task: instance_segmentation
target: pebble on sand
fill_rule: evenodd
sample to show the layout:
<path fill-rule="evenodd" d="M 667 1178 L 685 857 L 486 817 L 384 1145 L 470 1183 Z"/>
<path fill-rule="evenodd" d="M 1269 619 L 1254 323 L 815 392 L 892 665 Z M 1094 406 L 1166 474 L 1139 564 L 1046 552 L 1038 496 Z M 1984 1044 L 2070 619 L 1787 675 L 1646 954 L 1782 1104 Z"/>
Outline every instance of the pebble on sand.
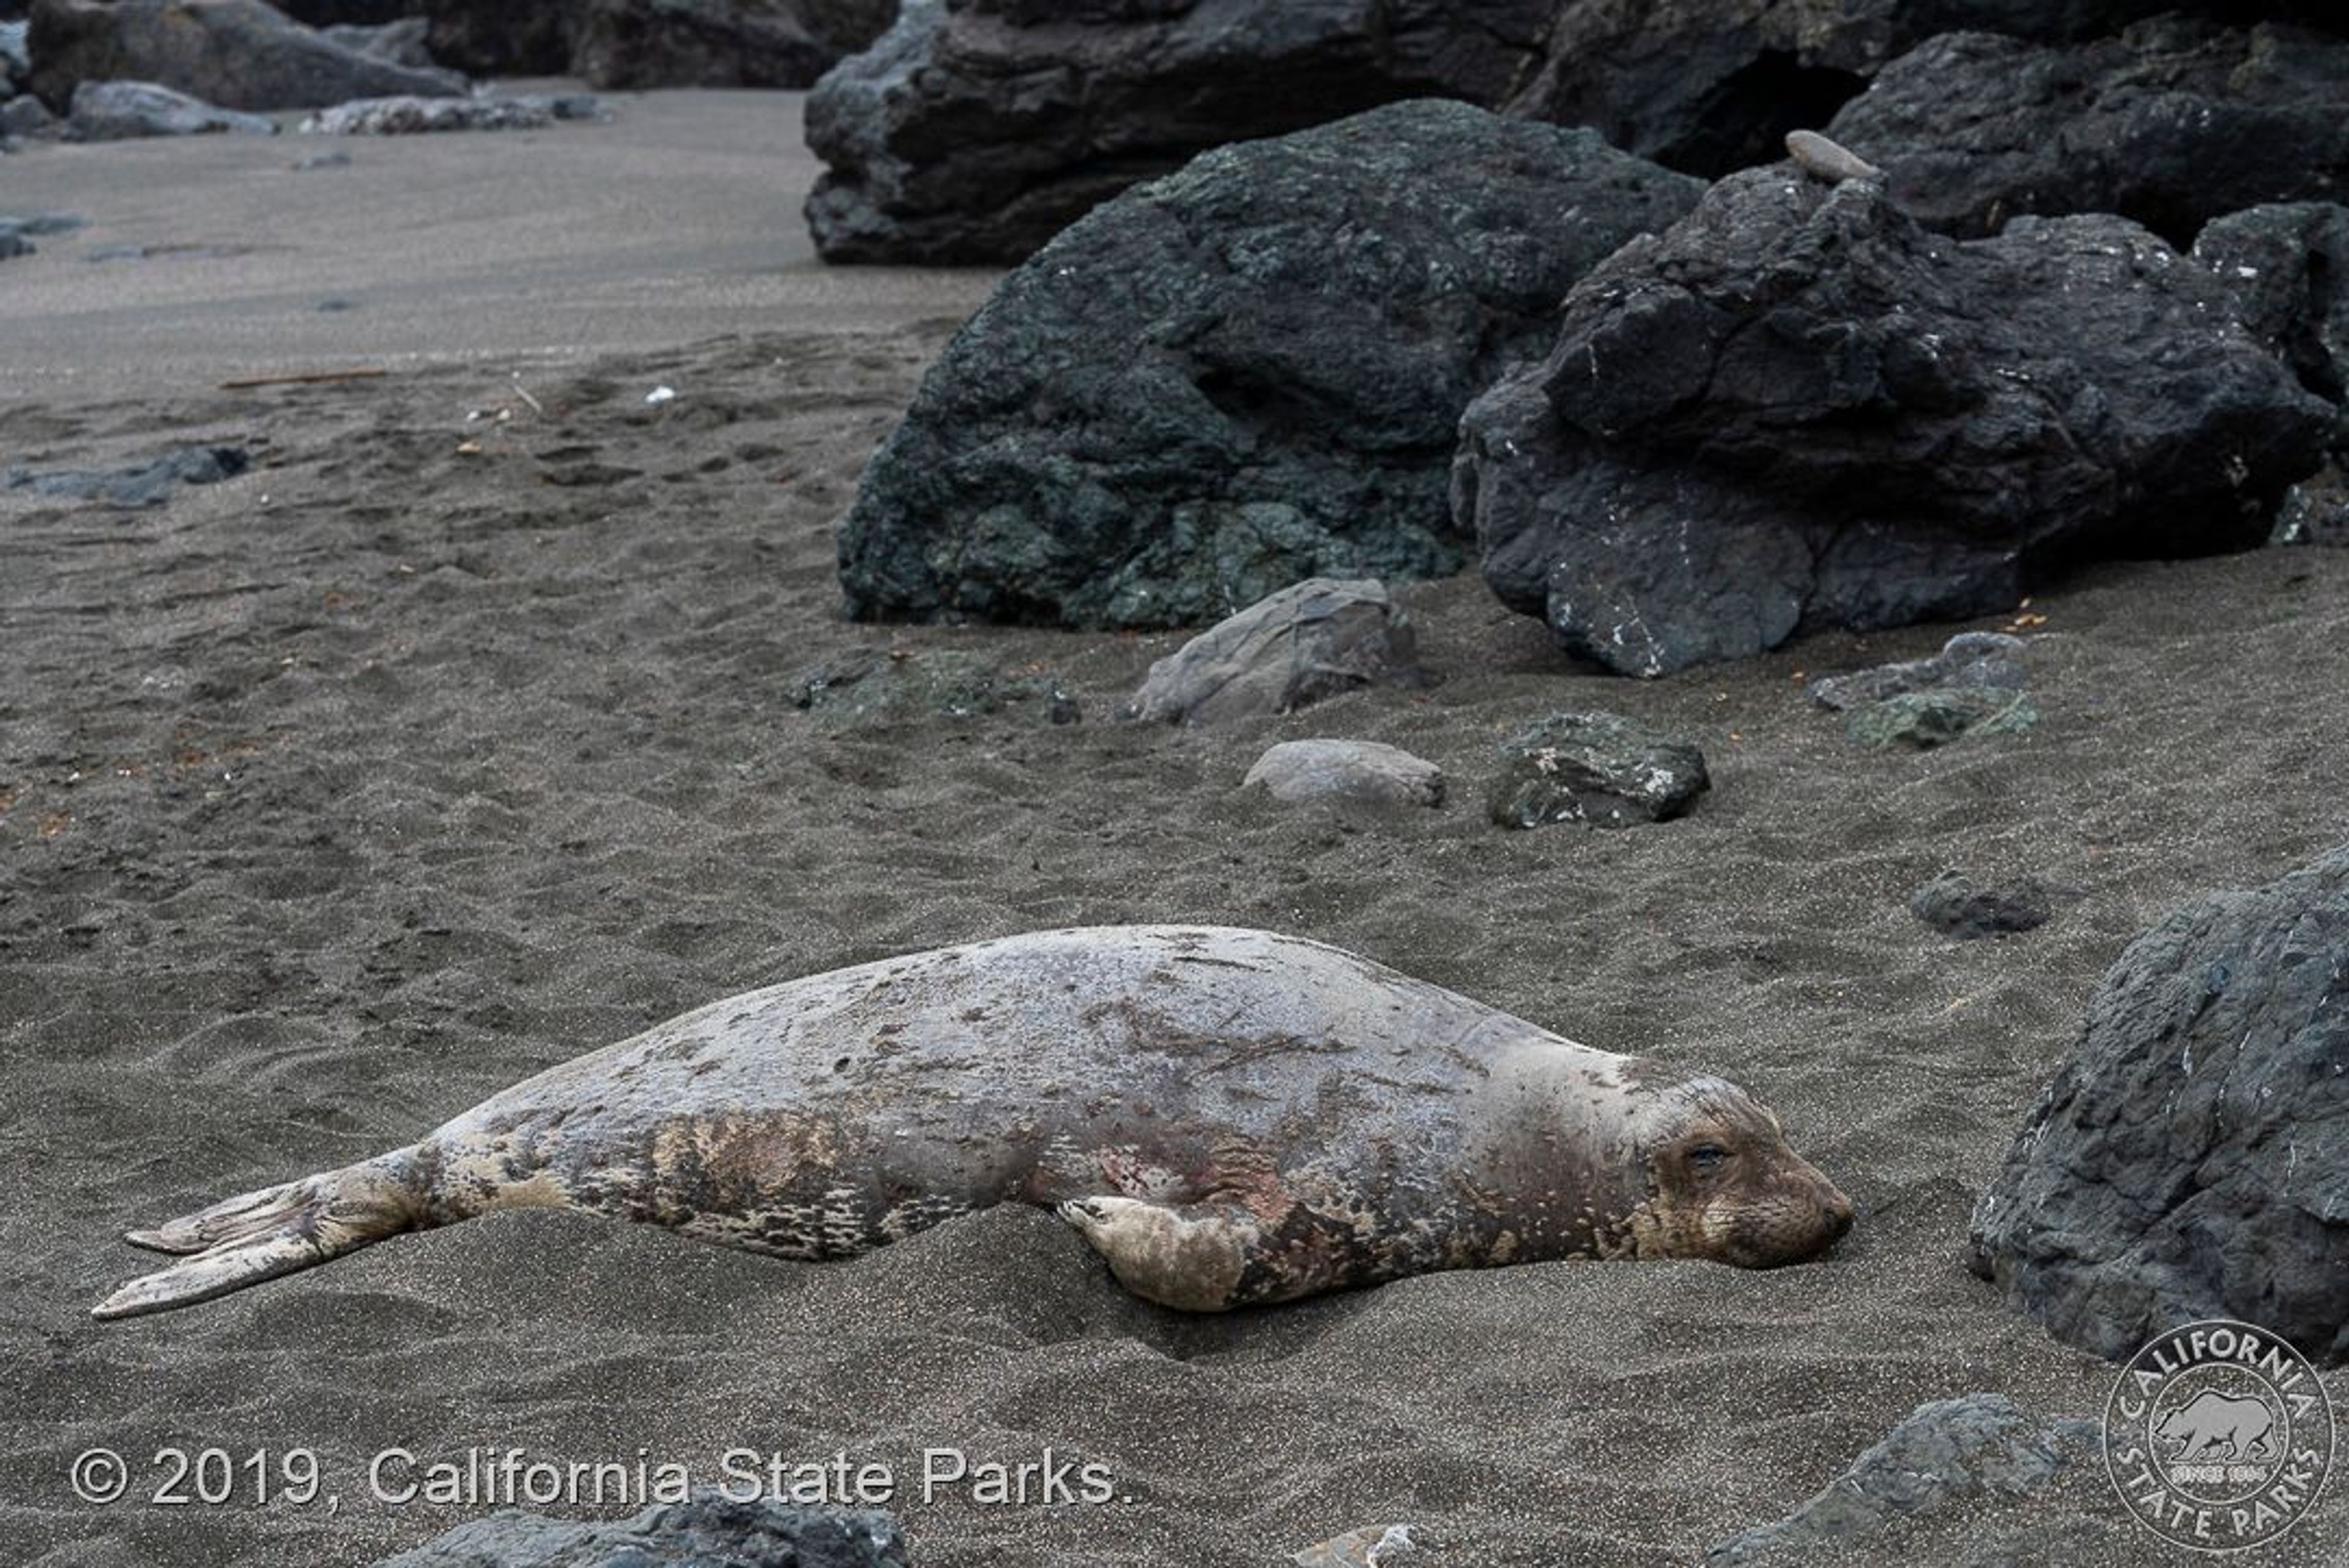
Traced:
<path fill-rule="evenodd" d="M 1331 738 L 1307 738 L 1279 743 L 1268 749 L 1247 771 L 1243 788 L 1263 787 L 1275 799 L 1289 803 L 1338 799 L 1435 808 L 1444 799 L 1444 778 L 1438 767 L 1400 748 L 1375 742 Z"/>

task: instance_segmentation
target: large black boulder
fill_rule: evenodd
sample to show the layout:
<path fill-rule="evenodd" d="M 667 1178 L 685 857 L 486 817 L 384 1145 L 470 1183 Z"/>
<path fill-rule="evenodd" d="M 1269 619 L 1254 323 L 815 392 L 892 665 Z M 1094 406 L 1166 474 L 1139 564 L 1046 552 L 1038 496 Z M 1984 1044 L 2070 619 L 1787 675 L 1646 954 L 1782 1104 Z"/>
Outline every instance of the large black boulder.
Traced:
<path fill-rule="evenodd" d="M 2016 213 L 2119 212 L 2184 248 L 2209 218 L 2257 203 L 2338 200 L 2349 188 L 2349 40 L 2282 25 L 2234 27 L 2173 15 L 2137 24 L 2117 36 L 2069 45 L 2039 44 L 1982 32 L 1938 36 L 1883 69 L 1866 93 L 1843 106 L 1827 134 L 1887 170 L 1893 198 L 1924 222 L 1967 238 L 1993 232 Z"/>
<path fill-rule="evenodd" d="M 569 72 L 580 28 L 579 0 L 416 0 L 417 7 L 429 21 L 428 45 L 434 58 L 449 66 L 479 76 L 554 76 Z"/>
<path fill-rule="evenodd" d="M 1634 233 L 1669 224 L 1696 199 L 1697 184 L 1609 148 L 1591 133 L 1505 119 L 1456 102 L 1421 99 L 1288 137 L 1219 150 L 1098 210 L 1009 276 L 926 375 L 906 418 L 873 457 L 840 536 L 841 575 L 852 614 L 863 618 L 973 619 L 1096 627 L 1156 627 L 1209 623 L 1283 586 L 1316 575 L 1397 579 L 1446 573 L 1463 562 L 1445 507 L 1445 471 L 1461 407 L 1506 365 L 1541 349 L 1571 282 Z"/>
<path fill-rule="evenodd" d="M 319 28 L 341 26 L 373 26 L 390 24 L 419 13 L 420 0 L 269 0 L 273 6 L 305 25 Z"/>
<path fill-rule="evenodd" d="M 2271 542 L 2349 547 L 2349 207 L 2328 201 L 2255 206 L 2213 221 L 2197 237 L 2192 253 L 2234 293 L 2236 314 L 2251 334 L 2291 366 L 2304 387 L 2344 410 L 2333 430 L 2330 463 L 2287 492 L 2277 514 Z"/>
<path fill-rule="evenodd" d="M 1821 125 L 1887 64 L 1939 34 L 1969 29 L 2053 43 L 2097 37 L 2158 13 L 2195 11 L 2239 23 L 2299 19 L 2340 29 L 2349 18 L 2339 0 L 1559 0 L 1541 63 L 1514 93 L 1510 109 L 1557 122 L 1590 124 L 1619 146 L 1677 169 L 1712 178 L 1775 158 L 1785 130 Z"/>
<path fill-rule="evenodd" d="M 843 57 L 869 46 L 889 26 L 895 11 L 891 5 L 817 0 L 585 0 L 570 69 L 598 89 L 636 89 L 667 87 L 807 88 Z"/>
<path fill-rule="evenodd" d="M 2234 313 L 2257 339 L 2285 361 L 2306 387 L 2337 405 L 2349 398 L 2349 207 L 2332 202 L 2302 202 L 2256 206 L 2213 221 L 2195 238 L 2193 258 L 2213 270 L 2235 296 Z"/>
<path fill-rule="evenodd" d="M 2236 1317 L 2283 1336 L 2313 1360 L 2349 1363 L 2349 845 L 2256 892 L 2217 895 L 2174 913 L 2122 953 L 2090 1004 L 2084 1035 L 2034 1106 L 1972 1218 L 1972 1266 L 2058 1337 L 2111 1358 L 2125 1358 L 2166 1328 L 2203 1317 Z"/>
<path fill-rule="evenodd" d="M 355 98 L 399 95 L 446 96 L 465 92 L 467 83 L 453 72 L 407 67 L 335 41 L 256 0 L 35 0 L 30 15 L 29 49 L 34 61 L 30 89 L 54 110 L 64 113 L 81 81 L 149 82 L 225 108 L 258 112 L 322 107 Z"/>
<path fill-rule="evenodd" d="M 1468 409 L 1454 480 L 1455 517 L 1477 540 L 1487 581 L 1509 605 L 1545 617 L 1566 647 L 1624 673 L 1651 675 L 1771 648 L 1805 627 L 1875 628 L 2004 610 L 2040 576 L 2088 557 L 2177 557 L 2261 544 L 2281 492 L 2317 466 L 2334 413 L 2232 320 L 2231 296 L 2216 278 L 2133 223 L 2111 216 L 2020 222 L 1998 237 L 1963 243 L 1920 226 L 1869 180 L 1828 188 L 1778 168 L 1727 177 L 1670 232 L 1630 243 L 1576 285 L 1549 358 L 1509 375 Z"/>
<path fill-rule="evenodd" d="M 1099 201 L 1226 142 L 1293 131 L 1399 99 L 1432 95 L 1496 104 L 1534 57 L 1554 0 L 908 0 L 895 28 L 869 52 L 843 63 L 818 86 L 805 110 L 808 143 L 829 166 L 806 205 L 817 249 L 832 262 L 1017 263 Z"/>

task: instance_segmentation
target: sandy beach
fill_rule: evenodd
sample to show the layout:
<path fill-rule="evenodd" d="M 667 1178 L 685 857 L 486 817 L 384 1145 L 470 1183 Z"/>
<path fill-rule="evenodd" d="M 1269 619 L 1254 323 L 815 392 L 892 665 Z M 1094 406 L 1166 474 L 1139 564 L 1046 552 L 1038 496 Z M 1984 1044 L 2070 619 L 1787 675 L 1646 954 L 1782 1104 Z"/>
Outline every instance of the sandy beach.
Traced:
<path fill-rule="evenodd" d="M 2118 1368 L 2054 1342 L 1961 1266 L 1968 1212 L 2121 947 L 2178 903 L 2271 880 L 2349 837 L 2349 552 L 2307 550 L 2096 568 L 1982 627 L 2029 634 L 2037 728 L 1925 752 L 1863 750 L 1802 695 L 1810 676 L 1931 653 L 1957 626 L 1806 639 L 1756 660 L 1634 684 L 1573 664 L 1471 576 L 1399 588 L 1437 682 L 1205 731 L 1116 725 L 1111 710 L 1182 637 L 853 624 L 841 614 L 833 535 L 865 459 L 989 274 L 821 267 L 797 218 L 813 172 L 790 94 L 616 95 L 614 121 L 514 135 L 222 139 L 43 149 L 0 160 L 0 212 L 78 211 L 89 223 L 0 267 L 0 469 L 112 469 L 191 444 L 241 444 L 248 471 L 137 511 L 0 490 L 0 1552 L 38 1567 L 367 1564 L 490 1510 L 483 1501 L 378 1500 L 369 1483 L 489 1453 L 684 1467 L 714 1482 L 729 1450 L 886 1466 L 921 1568 L 1269 1563 L 1346 1529 L 1409 1521 L 1428 1568 L 1651 1568 L 1789 1511 L 1922 1402 L 1989 1389 L 2041 1417 L 2100 1411 Z M 535 1070 L 733 991 L 914 949 L 1059 925 L 1150 921 L 1257 925 L 1334 943 L 1598 1045 L 1742 1082 L 1859 1205 L 1853 1233 L 1823 1262 L 1762 1274 L 1697 1263 L 1516 1266 L 1207 1320 L 1140 1305 L 1049 1214 L 999 1210 L 842 1264 L 791 1264 L 571 1214 L 511 1213 L 409 1238 L 183 1313 L 100 1325 L 88 1307 L 151 1261 L 116 1238 L 215 1199 L 390 1149 Z M 1714 786 L 1690 817 L 1633 830 L 1496 829 L 1482 809 L 1500 740 L 1547 713 L 1599 707 L 1699 743 Z M 2120 1568 L 2209 1561 L 2145 1533 L 2093 1463 L 2021 1502 L 1976 1501 L 1858 1545 L 1850 1561 Z M 1083 706 L 1073 727 L 1028 712 L 842 725 L 795 708 L 793 685 L 822 660 L 860 647 L 965 651 L 1057 678 Z M 1239 785 L 1267 745 L 1317 735 L 1386 741 L 1445 769 L 1443 809 L 1289 808 Z M 1908 894 L 1940 870 L 2036 874 L 2079 891 L 2040 931 L 1961 944 L 1914 919 Z M 929 1449 L 1008 1465 L 1076 1458 L 1115 1478 L 1107 1503 L 996 1503 L 921 1480 Z M 222 1506 L 157 1504 L 167 1449 L 263 1457 Z M 2349 1475 L 2261 1565 L 2315 1568 L 2349 1560 Z M 131 1494 L 107 1506 L 76 1498 L 75 1457 L 98 1447 L 126 1457 Z M 255 1495 L 294 1450 L 316 1456 L 321 1496 Z M 380 377 L 223 389 L 239 377 L 348 370 Z"/>

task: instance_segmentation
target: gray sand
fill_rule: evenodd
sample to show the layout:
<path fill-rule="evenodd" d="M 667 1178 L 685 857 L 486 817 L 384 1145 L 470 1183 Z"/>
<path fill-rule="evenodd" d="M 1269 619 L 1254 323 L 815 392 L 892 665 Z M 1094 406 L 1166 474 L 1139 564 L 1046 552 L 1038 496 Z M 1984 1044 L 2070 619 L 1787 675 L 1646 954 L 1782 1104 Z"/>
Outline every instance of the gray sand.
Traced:
<path fill-rule="evenodd" d="M 347 138 L 290 133 L 260 138 L 227 135 L 35 151 L 0 162 L 0 214 L 72 211 L 92 221 L 78 232 L 36 241 L 39 254 L 13 263 L 0 281 L 0 385 L 10 397 L 148 394 L 191 378 L 521 356 L 573 358 L 619 348 L 668 346 L 733 330 L 868 330 L 929 315 L 959 318 L 986 296 L 990 273 L 901 269 L 830 270 L 816 261 L 798 209 L 819 168 L 801 139 L 801 94 L 716 91 L 607 96 L 615 122 L 521 132 Z M 89 253 L 136 245 L 158 251 L 142 259 L 89 261 Z M 348 164 L 302 169 L 303 161 L 340 153 Z"/>
<path fill-rule="evenodd" d="M 254 471 L 130 514 L 0 491 L 0 1178 L 13 1196 L 0 1218 L 0 1554 L 42 1565 L 366 1564 L 487 1506 L 368 1499 L 370 1458 L 523 1449 L 533 1460 L 678 1463 L 712 1480 L 728 1449 L 891 1465 L 925 1567 L 1261 1563 L 1354 1526 L 1411 1521 L 1428 1564 L 1674 1564 L 1805 1500 L 1921 1401 L 1994 1388 L 2041 1414 L 2098 1409 L 2116 1374 L 2013 1315 L 1958 1263 L 1969 1207 L 2123 943 L 2180 901 L 2271 878 L 2349 835 L 2349 554 L 2309 552 L 2101 569 L 2033 605 L 2037 732 L 1926 754 L 1857 752 L 1801 695 L 1806 676 L 1932 652 L 1951 628 L 1815 639 L 1754 662 L 1638 686 L 1581 673 L 1469 578 L 1402 591 L 1441 682 L 1207 734 L 1112 727 L 1107 711 L 1177 639 L 849 625 L 839 617 L 831 536 L 861 464 L 984 277 L 815 271 L 793 217 L 807 174 L 786 98 L 706 93 L 622 100 L 616 126 L 349 146 L 351 168 L 289 172 L 310 142 L 165 144 L 36 152 L 0 163 L 7 209 L 78 208 L 94 225 L 0 268 L 0 460 L 89 468 L 202 439 L 252 442 Z M 1337 943 L 1603 1046 L 1718 1071 L 1751 1087 L 1862 1207 L 1854 1234 L 1825 1263 L 1764 1275 L 1702 1264 L 1557 1264 L 1444 1277 L 1225 1320 L 1188 1321 L 1133 1303 L 1056 1221 L 1023 1211 L 959 1222 L 854 1264 L 794 1266 L 574 1215 L 510 1214 L 407 1239 L 188 1312 L 101 1326 L 87 1308 L 149 1261 L 114 1237 L 218 1197 L 392 1147 L 534 1069 L 730 991 L 909 949 L 1057 924 L 1134 920 L 1260 924 Z M 1544 712 L 1602 705 L 1699 741 L 1716 782 L 1690 818 L 1639 830 L 1500 832 L 1478 809 L 1497 742 Z M 788 706 L 794 676 L 857 645 L 974 650 L 1059 676 L 1088 718 L 1059 730 L 1015 717 L 833 730 Z M 1854 1562 L 2178 1564 L 2086 1470 L 2022 1506 L 1977 1505 L 1860 1549 Z M 1318 734 L 1381 740 L 1437 761 L 1454 781 L 1442 811 L 1288 808 L 1237 786 L 1267 744 Z M 2085 895 L 2028 936 L 1959 945 L 1919 924 L 1907 894 L 1942 867 L 2039 872 Z M 339 1510 L 286 1502 L 156 1506 L 160 1448 L 315 1450 Z M 1072 1455 L 1107 1466 L 1123 1502 L 1053 1508 L 917 1496 L 925 1448 L 1012 1464 Z M 2338 1563 L 2349 1547 L 2349 1480 L 2317 1519 L 2261 1564 Z M 103 1508 L 76 1501 L 67 1468 L 97 1445 L 131 1459 L 135 1497 Z M 84 263 L 91 244 L 232 242 L 274 246 L 230 259 Z M 383 380 L 222 393 L 236 372 L 381 363 Z"/>

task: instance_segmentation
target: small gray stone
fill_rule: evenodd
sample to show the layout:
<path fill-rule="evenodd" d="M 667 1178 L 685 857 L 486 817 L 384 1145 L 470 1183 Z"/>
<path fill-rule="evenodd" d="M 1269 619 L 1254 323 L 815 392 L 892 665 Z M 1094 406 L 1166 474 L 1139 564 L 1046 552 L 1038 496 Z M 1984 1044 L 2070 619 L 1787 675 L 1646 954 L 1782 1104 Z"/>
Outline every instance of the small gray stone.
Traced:
<path fill-rule="evenodd" d="M 2032 1418 L 2003 1394 L 1979 1393 L 1923 1405 L 1858 1458 L 1847 1471 L 1784 1520 L 1754 1528 L 1713 1545 L 1702 1561 L 1706 1568 L 1801 1557 L 1813 1549 L 1840 1545 L 1847 1550 L 1902 1518 L 1935 1513 L 1962 1500 L 1988 1495 L 2015 1498 L 2039 1491 L 2065 1470 L 2093 1460 L 2103 1449 L 2102 1424 L 2085 1418 Z"/>
<path fill-rule="evenodd" d="M 274 136 L 277 126 L 264 116 L 225 109 L 154 83 L 127 80 L 81 82 L 74 88 L 66 124 L 67 135 L 73 139 L 93 141 L 227 132 Z"/>
<path fill-rule="evenodd" d="M 1243 787 L 1263 787 L 1276 799 L 1290 803 L 1335 799 L 1436 807 L 1444 799 L 1444 777 L 1436 766 L 1400 748 L 1374 742 L 1330 738 L 1310 738 L 1278 743 L 1266 751 L 1246 775 Z"/>
<path fill-rule="evenodd" d="M 852 725 L 912 722 L 934 716 L 959 718 L 990 716 L 1016 708 L 1035 714 L 1058 726 L 1080 721 L 1081 706 L 1049 676 L 1039 672 L 1006 674 L 996 662 L 954 649 L 918 653 L 867 647 L 854 650 L 825 662 L 804 676 L 790 694 L 792 704 L 828 724 Z"/>
<path fill-rule="evenodd" d="M 1951 868 L 1915 890 L 1909 905 L 1918 920 L 1961 941 L 2026 932 L 2045 923 L 2054 914 L 2055 891 L 2037 879 L 2026 876 L 1991 885 L 1979 885 L 1962 872 Z"/>
<path fill-rule="evenodd" d="M 1424 685 L 1410 619 L 1377 581 L 1315 578 L 1282 589 L 1191 639 L 1174 654 L 1154 663 L 1144 683 L 1118 711 L 1120 720 L 1143 720 L 1191 725 L 1285 713 L 1350 689 L 1372 684 Z"/>
<path fill-rule="evenodd" d="M 2025 732 L 2036 725 L 2037 709 L 2026 694 L 1996 690 L 1943 687 L 1901 694 L 1851 710 L 1846 720 L 1846 735 L 1855 742 L 1880 748 L 1899 744 L 1927 750 L 1967 736 Z"/>
<path fill-rule="evenodd" d="M 2022 638 L 2001 633 L 1968 632 L 1951 636 L 1938 654 L 1926 659 L 1895 663 L 1814 680 L 1805 692 L 1817 705 L 1840 711 L 1927 688 L 1948 687 L 1995 690 L 2021 690 L 2027 682 L 2027 671 L 2021 659 L 2028 645 Z"/>
<path fill-rule="evenodd" d="M 1682 814 L 1710 785 L 1703 757 L 1696 746 L 1659 734 L 1613 713 L 1591 712 L 1555 714 L 1512 738 L 1501 748 L 1504 768 L 1490 794 L 1489 808 L 1494 821 L 1507 828 L 1526 829 L 1564 821 L 1583 821 L 1598 827 L 1620 827 L 1662 820 Z"/>

